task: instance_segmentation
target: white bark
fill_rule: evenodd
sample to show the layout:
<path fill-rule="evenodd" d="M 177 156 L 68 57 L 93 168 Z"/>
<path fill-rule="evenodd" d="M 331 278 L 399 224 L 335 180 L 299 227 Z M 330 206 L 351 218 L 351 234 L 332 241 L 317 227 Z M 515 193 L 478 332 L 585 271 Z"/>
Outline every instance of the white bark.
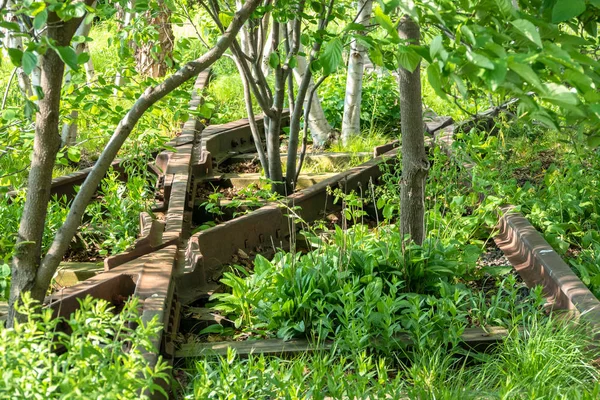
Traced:
<path fill-rule="evenodd" d="M 326 118 L 322 107 L 320 99 L 316 94 L 312 96 L 307 96 L 304 106 L 307 109 L 308 97 L 312 98 L 308 119 L 308 123 L 313 141 L 313 144 L 319 147 L 324 146 L 327 141 L 329 136 L 333 129 Z M 297 56 L 297 66 L 293 70 L 294 77 L 298 85 L 300 85 L 307 69 L 306 58 L 303 56 Z M 313 77 L 311 77 L 308 86 L 308 93 L 312 92 L 315 85 Z"/>
<path fill-rule="evenodd" d="M 350 54 L 348 64 L 348 68 L 344 109 L 341 134 L 343 145 L 347 144 L 351 136 L 360 134 L 360 117 L 361 107 L 362 85 L 365 61 L 367 54 L 366 48 L 360 44 L 354 39 L 351 44 Z M 358 12 L 357 23 L 367 26 L 371 17 L 372 7 L 372 0 L 358 0 Z"/>
<path fill-rule="evenodd" d="M 72 110 L 69 116 L 69 122 L 63 124 L 61 135 L 62 146 L 71 146 L 75 144 L 77 136 L 78 127 L 77 122 L 78 114 L 78 110 Z M 84 19 L 74 35 L 88 37 L 91 29 L 91 21 L 86 23 Z M 88 83 L 93 77 L 94 72 L 91 57 L 85 65 L 85 70 Z M 86 49 L 87 46 L 84 41 L 83 43 L 78 43 L 75 49 L 77 55 L 82 54 Z M 69 85 L 71 81 L 71 71 L 68 67 L 65 76 L 65 85 Z M 95 7 L 95 3 L 91 7 Z"/>

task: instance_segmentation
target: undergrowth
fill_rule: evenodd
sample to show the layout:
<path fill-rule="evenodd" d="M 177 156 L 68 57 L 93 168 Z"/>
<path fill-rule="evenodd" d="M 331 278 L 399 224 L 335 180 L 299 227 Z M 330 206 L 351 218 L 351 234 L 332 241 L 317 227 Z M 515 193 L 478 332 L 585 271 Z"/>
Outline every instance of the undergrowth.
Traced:
<path fill-rule="evenodd" d="M 78 398 L 113 399 L 149 398 L 150 393 L 166 392 L 154 380 L 167 379 L 169 366 L 159 358 L 156 366 L 150 366 L 145 357 L 146 352 L 154 351 L 152 340 L 162 328 L 156 318 L 142 324 L 138 310 L 139 302 L 134 298 L 127 302 L 119 313 L 115 314 L 114 310 L 106 301 L 87 298 L 81 301 L 81 307 L 68 318 L 53 318 L 53 309 L 40 307 L 27 296 L 23 296 L 23 305 L 17 306 L 20 313 L 27 316 L 25 322 L 16 322 L 14 328 L 9 329 L 0 327 L 0 399 L 55 399 Z M 68 328 L 69 334 L 65 333 L 64 326 Z"/>

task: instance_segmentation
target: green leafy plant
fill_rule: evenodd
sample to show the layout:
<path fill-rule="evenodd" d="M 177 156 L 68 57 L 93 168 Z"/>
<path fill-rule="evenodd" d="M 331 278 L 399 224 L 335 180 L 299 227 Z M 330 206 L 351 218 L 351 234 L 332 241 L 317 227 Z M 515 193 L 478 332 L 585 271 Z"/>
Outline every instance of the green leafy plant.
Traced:
<path fill-rule="evenodd" d="M 157 319 L 142 323 L 138 310 L 139 302 L 134 297 L 126 303 L 120 313 L 115 314 L 114 309 L 106 301 L 87 298 L 81 301 L 81 307 L 67 319 L 53 318 L 51 309 L 42 309 L 25 295 L 18 311 L 27 316 L 26 321 L 16 323 L 13 329 L 0 328 L 0 367 L 2 371 L 2 379 L 0 383 L 0 396 L 24 399 L 55 399 L 71 397 L 88 398 L 112 398 L 116 399 L 147 398 L 149 393 L 166 393 L 154 380 L 167 378 L 168 364 L 160 358 L 155 366 L 150 366 L 144 356 L 147 351 L 154 351 L 152 340 L 161 328 Z M 64 323 L 71 333 L 65 333 L 59 327 Z"/>

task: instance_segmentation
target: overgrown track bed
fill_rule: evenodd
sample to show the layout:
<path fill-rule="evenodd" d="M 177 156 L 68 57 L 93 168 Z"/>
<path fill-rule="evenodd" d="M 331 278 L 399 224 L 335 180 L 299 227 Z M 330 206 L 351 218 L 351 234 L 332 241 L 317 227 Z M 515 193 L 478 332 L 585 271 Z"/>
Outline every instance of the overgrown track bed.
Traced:
<path fill-rule="evenodd" d="M 255 147 L 247 119 L 226 124 L 205 127 L 193 117 L 184 124 L 181 134 L 171 144 L 177 151 L 161 151 L 151 169 L 157 174 L 157 188 L 164 200 L 156 204 L 154 212 L 164 217 L 154 220 L 148 212 L 140 214 L 140 238 L 129 251 L 104 259 L 104 272 L 78 284 L 55 293 L 47 298 L 47 304 L 55 311 L 54 316 L 67 315 L 78 308 L 78 300 L 88 295 L 107 300 L 118 307 L 131 295 L 140 297 L 142 318 L 146 321 L 156 316 L 165 326 L 155 343 L 158 351 L 147 356 L 154 364 L 160 355 L 172 362 L 175 358 L 223 353 L 228 347 L 236 347 L 240 354 L 252 352 L 281 353 L 312 351 L 328 347 L 326 342 L 319 349 L 305 341 L 284 342 L 280 341 L 229 342 L 193 345 L 176 350 L 175 343 L 180 323 L 181 306 L 206 299 L 216 290 L 224 267 L 238 254 L 256 253 L 266 248 L 288 248 L 298 228 L 287 215 L 292 208 L 304 222 L 310 223 L 340 208 L 329 193 L 327 188 L 341 188 L 346 194 L 354 190 L 365 193 L 381 174 L 381 165 L 395 163 L 398 142 L 374 148 L 374 158 L 358 166 L 324 179 L 283 199 L 280 205 L 268 204 L 246 214 L 199 232 L 193 232 L 192 225 L 198 190 L 202 185 L 233 179 L 222 172 L 231 162 L 251 160 Z M 554 294 L 554 308 L 574 309 L 599 321 L 599 303 L 575 276 L 562 268 L 559 276 L 554 267 L 562 262 L 542 240 L 522 231 L 530 228 L 515 222 L 519 217 L 506 215 L 501 218 L 498 244 L 529 285 L 542 283 L 549 295 Z M 485 331 L 474 329 L 463 334 L 463 341 L 469 346 L 489 345 L 503 338 L 507 332 L 501 330 Z M 439 141 L 451 141 L 455 128 L 449 118 L 439 118 L 428 123 L 427 130 Z M 82 171 L 67 179 L 58 179 L 53 187 L 57 193 L 74 193 L 74 186 L 80 184 L 86 172 Z M 202 100 L 198 93 L 208 84 L 209 73 L 202 73 L 195 83 L 193 96 L 189 104 L 190 111 L 197 109 Z M 264 130 L 262 118 L 257 117 L 259 128 Z"/>

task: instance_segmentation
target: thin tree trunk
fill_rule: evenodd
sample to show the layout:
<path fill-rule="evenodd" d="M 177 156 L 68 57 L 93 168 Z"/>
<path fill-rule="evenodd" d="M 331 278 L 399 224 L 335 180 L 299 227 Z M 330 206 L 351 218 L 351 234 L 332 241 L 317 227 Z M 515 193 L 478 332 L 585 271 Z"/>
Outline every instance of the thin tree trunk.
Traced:
<path fill-rule="evenodd" d="M 271 108 L 273 115 L 270 119 L 268 129 L 266 132 L 267 148 L 267 152 L 270 176 L 273 183 L 273 191 L 285 196 L 285 190 L 286 186 L 284 181 L 283 176 L 280 152 L 280 141 L 279 137 L 281 128 L 281 118 L 285 96 L 285 84 L 286 78 L 285 73 L 280 64 L 274 69 L 275 79 L 275 90 L 273 100 L 273 104 Z M 274 44 L 279 42 L 279 34 L 274 34 L 272 39 Z M 274 29 L 279 33 L 279 24 L 274 22 Z"/>
<path fill-rule="evenodd" d="M 172 56 L 174 41 L 174 36 L 170 20 L 170 11 L 163 0 L 158 0 L 158 9 L 147 11 L 145 17 L 148 25 L 154 26 L 158 33 L 158 42 L 153 41 L 149 41 L 136 48 L 136 69 L 140 74 L 156 78 L 165 76 L 168 69 L 166 60 Z M 154 53 L 153 48 L 158 45 L 159 51 Z"/>
<path fill-rule="evenodd" d="M 252 135 L 261 165 L 265 173 L 266 179 L 271 179 L 269 169 L 268 160 L 264 150 L 260 133 L 257 126 L 252 103 L 251 90 L 246 76 L 240 63 L 238 57 L 233 57 L 240 74 L 244 90 L 244 95 L 249 124 L 250 126 Z M 266 133 L 268 131 L 268 127 L 265 124 L 264 128 Z"/>
<path fill-rule="evenodd" d="M 10 296 L 8 325 L 13 326 L 15 314 L 14 306 L 23 291 L 31 291 L 32 298 L 42 301 L 54 274 L 80 224 L 86 207 L 122 145 L 146 110 L 165 96 L 214 63 L 231 44 L 240 28 L 259 4 L 261 0 L 248 0 L 244 6 L 234 17 L 226 32 L 220 37 L 215 46 L 198 59 L 188 63 L 160 84 L 149 88 L 141 95 L 118 125 L 111 139 L 73 201 L 65 221 L 57 233 L 48 252 L 40 263 L 41 251 L 41 240 L 45 223 L 46 211 L 50 195 L 51 174 L 60 141 L 58 133 L 58 122 L 60 91 L 64 69 L 64 65 L 54 51 L 49 50 L 44 57 L 55 57 L 43 63 L 43 75 L 42 83 L 49 86 L 49 90 L 42 102 L 37 120 L 33 162 L 28 185 L 29 189 L 19 232 L 18 241 L 13 259 L 13 277 Z M 49 18 L 49 22 L 54 22 L 53 26 L 60 26 L 58 18 Z M 69 24 L 63 23 L 62 28 L 65 35 L 70 31 L 64 28 Z M 76 28 L 76 24 L 72 29 L 67 46 Z M 57 29 L 52 28 L 47 31 L 49 35 Z M 62 46 L 64 40 L 57 41 Z M 49 157 L 51 151 L 54 157 Z M 50 79 L 49 73 L 54 79 Z"/>
<path fill-rule="evenodd" d="M 78 110 L 72 110 L 69 116 L 69 122 L 63 124 L 62 132 L 61 136 L 62 146 L 71 146 L 75 144 L 77 136 L 78 126 L 77 122 L 78 114 Z M 84 19 L 76 31 L 75 35 L 85 37 L 89 36 L 92 24 L 90 20 L 87 24 Z M 91 65 L 91 56 L 85 67 L 87 81 L 90 82 L 93 77 L 93 67 L 88 66 L 89 63 Z M 86 45 L 84 41 L 83 43 L 78 43 L 75 49 L 77 55 L 82 54 L 86 49 Z M 67 67 L 67 71 L 65 77 L 65 86 L 71 83 L 71 73 L 70 68 Z M 95 7 L 95 3 L 91 7 Z"/>
<path fill-rule="evenodd" d="M 28 188 L 13 258 L 8 323 L 12 325 L 14 315 L 14 306 L 22 292 L 31 291 L 35 299 L 42 301 L 49 284 L 42 288 L 36 286 L 36 276 L 40 262 L 42 247 L 42 240 L 50 195 L 53 168 L 60 145 L 59 116 L 61 92 L 64 70 L 64 63 L 53 49 L 48 49 L 44 55 L 39 55 L 40 75 L 40 83 L 44 96 L 38 103 L 39 110 L 36 116 L 33 155 L 28 178 Z M 48 38 L 60 46 L 68 46 L 82 18 L 64 22 L 52 11 L 48 16 L 46 34 Z M 87 6 L 91 5 L 93 0 L 87 0 Z M 67 240 L 67 247 L 72 237 Z"/>
<path fill-rule="evenodd" d="M 343 144 L 346 145 L 352 136 L 360 134 L 360 122 L 361 106 L 362 88 L 365 60 L 367 56 L 366 48 L 357 41 L 352 40 L 348 64 L 348 68 L 342 125 L 342 131 L 341 136 Z M 368 25 L 372 11 L 372 0 L 358 0 L 358 12 L 357 23 L 364 25 Z"/>
<path fill-rule="evenodd" d="M 320 99 L 316 93 L 312 97 L 308 122 L 313 143 L 317 147 L 324 147 L 326 144 L 333 130 L 326 117 L 323 110 Z M 301 56 L 297 56 L 297 66 L 293 70 L 294 77 L 298 85 L 300 85 L 307 69 L 306 57 Z M 308 92 L 311 93 L 315 85 L 313 77 L 311 77 L 308 86 Z M 304 105 L 305 109 L 307 106 L 307 100 Z"/>
<path fill-rule="evenodd" d="M 412 72 L 401 67 L 399 71 L 399 80 L 401 107 L 402 159 L 401 198 L 401 236 L 410 235 L 410 239 L 418 244 L 422 244 L 425 236 L 425 225 L 424 214 L 425 210 L 424 199 L 425 181 L 429 167 L 429 163 L 425 152 L 420 73 L 420 65 Z M 409 16 L 405 15 L 401 18 L 398 28 L 399 37 L 415 45 L 419 45 L 420 35 L 420 28 Z"/>

